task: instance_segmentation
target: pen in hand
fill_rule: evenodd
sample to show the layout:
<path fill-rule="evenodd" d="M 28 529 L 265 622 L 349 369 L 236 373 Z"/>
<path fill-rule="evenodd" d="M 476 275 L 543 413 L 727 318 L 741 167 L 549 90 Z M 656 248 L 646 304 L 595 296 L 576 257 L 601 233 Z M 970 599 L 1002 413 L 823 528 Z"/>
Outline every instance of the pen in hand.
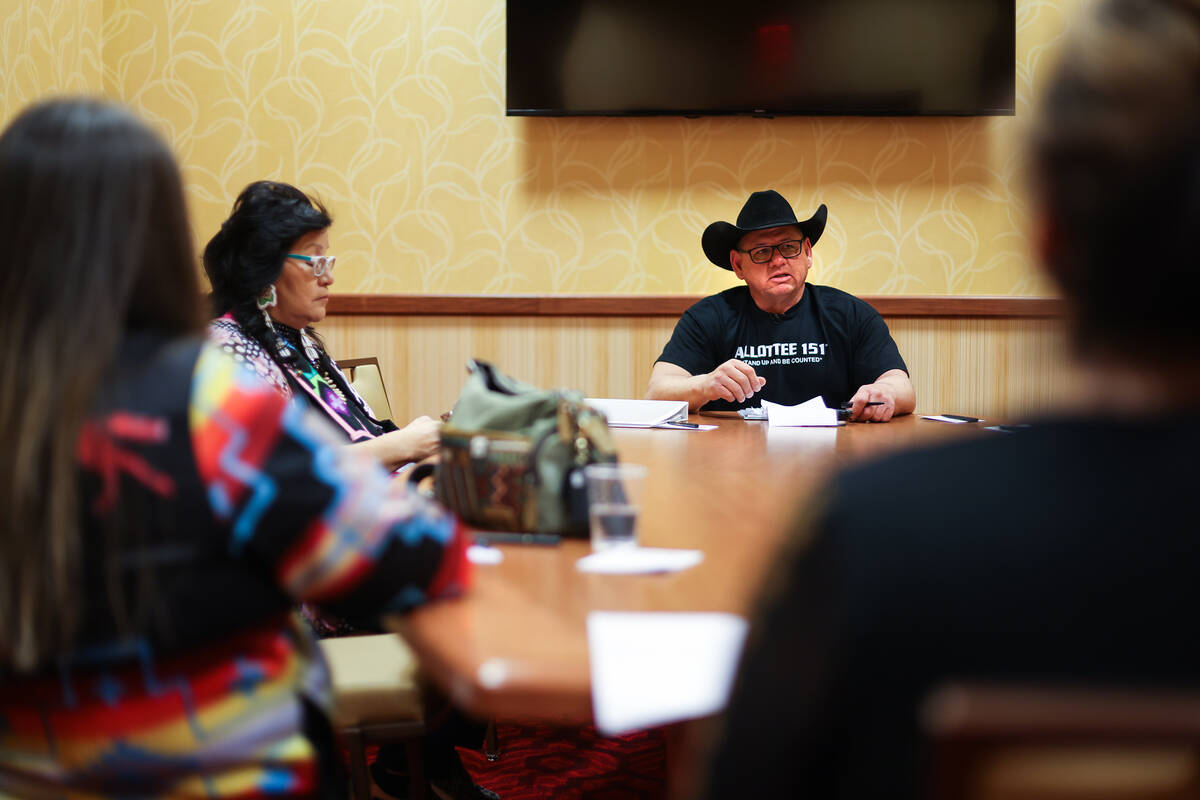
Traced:
<path fill-rule="evenodd" d="M 840 404 L 839 408 L 843 410 L 848 410 L 853 407 L 853 403 L 848 401 Z M 864 404 L 866 406 L 876 406 L 885 405 L 884 401 L 869 401 Z"/>

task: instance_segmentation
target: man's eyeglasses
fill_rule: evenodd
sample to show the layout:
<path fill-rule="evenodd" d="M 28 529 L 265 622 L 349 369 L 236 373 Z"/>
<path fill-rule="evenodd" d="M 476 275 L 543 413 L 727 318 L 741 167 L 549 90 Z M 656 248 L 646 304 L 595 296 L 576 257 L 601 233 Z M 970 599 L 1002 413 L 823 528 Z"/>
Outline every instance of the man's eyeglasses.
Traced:
<path fill-rule="evenodd" d="M 305 261 L 315 277 L 320 277 L 328 271 L 332 271 L 336 262 L 336 256 L 313 256 L 290 253 L 285 257 Z"/>
<path fill-rule="evenodd" d="M 751 260 L 756 263 L 768 263 L 773 257 L 773 251 L 777 250 L 786 259 L 792 259 L 800 255 L 803 250 L 804 240 L 789 240 L 772 245 L 766 245 L 746 250 L 738 248 L 739 252 L 748 253 Z"/>

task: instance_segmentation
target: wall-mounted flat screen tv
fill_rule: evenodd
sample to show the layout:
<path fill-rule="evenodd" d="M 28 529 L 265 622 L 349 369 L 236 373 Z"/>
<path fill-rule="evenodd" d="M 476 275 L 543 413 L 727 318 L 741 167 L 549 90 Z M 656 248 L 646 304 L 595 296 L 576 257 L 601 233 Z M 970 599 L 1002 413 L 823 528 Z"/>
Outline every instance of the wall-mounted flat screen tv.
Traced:
<path fill-rule="evenodd" d="M 512 115 L 698 115 L 721 114 L 788 115 L 999 115 L 1015 113 L 1015 0 L 599 0 L 507 0 L 507 114 Z"/>

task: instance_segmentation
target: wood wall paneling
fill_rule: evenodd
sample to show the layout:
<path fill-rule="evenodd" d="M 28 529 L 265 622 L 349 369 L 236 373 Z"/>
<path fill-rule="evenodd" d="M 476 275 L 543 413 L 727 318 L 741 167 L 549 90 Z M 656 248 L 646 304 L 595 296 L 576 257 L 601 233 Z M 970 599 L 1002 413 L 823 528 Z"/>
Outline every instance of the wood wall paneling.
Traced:
<path fill-rule="evenodd" d="M 398 424 L 420 414 L 435 416 L 453 406 L 465 375 L 465 364 L 470 357 L 488 359 L 515 377 L 540 387 L 571 387 L 591 396 L 642 397 L 650 370 L 675 325 L 676 316 L 480 316 L 331 314 L 320 328 L 336 358 L 378 356 Z M 1070 377 L 1060 319 L 1049 317 L 885 317 L 913 376 L 920 413 L 955 412 L 1010 419 L 1043 412 L 1068 393 Z"/>
<path fill-rule="evenodd" d="M 331 299 L 327 310 L 332 314 L 452 316 L 606 316 L 610 317 L 661 316 L 677 317 L 705 295 L 526 295 L 336 294 Z M 864 295 L 864 299 L 885 316 L 1042 318 L 1061 315 L 1060 303 L 1056 298 L 1039 297 L 972 296 Z"/>

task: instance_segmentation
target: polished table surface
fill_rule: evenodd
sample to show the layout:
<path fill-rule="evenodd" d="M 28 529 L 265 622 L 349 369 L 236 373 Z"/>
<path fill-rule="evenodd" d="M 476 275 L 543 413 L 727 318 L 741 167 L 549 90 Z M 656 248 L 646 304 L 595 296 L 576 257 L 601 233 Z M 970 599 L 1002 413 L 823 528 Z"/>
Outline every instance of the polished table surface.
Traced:
<path fill-rule="evenodd" d="M 478 715 L 589 722 L 592 718 L 586 628 L 587 613 L 594 610 L 721 611 L 746 615 L 753 604 L 764 570 L 798 514 L 820 502 L 821 486 L 838 467 L 905 446 L 962 435 L 978 425 L 950 425 L 907 416 L 885 424 L 851 424 L 837 428 L 769 428 L 765 422 L 692 415 L 691 421 L 719 425 L 718 430 L 613 429 L 620 460 L 649 466 L 639 530 L 642 546 L 702 549 L 706 559 L 697 567 L 666 575 L 616 576 L 579 573 L 574 563 L 591 550 L 586 540 L 567 540 L 555 547 L 518 545 L 502 546 L 502 564 L 475 567 L 472 590 L 464 597 L 423 607 L 408 615 L 389 620 L 389 626 L 403 633 L 430 677 L 461 707 Z"/>

